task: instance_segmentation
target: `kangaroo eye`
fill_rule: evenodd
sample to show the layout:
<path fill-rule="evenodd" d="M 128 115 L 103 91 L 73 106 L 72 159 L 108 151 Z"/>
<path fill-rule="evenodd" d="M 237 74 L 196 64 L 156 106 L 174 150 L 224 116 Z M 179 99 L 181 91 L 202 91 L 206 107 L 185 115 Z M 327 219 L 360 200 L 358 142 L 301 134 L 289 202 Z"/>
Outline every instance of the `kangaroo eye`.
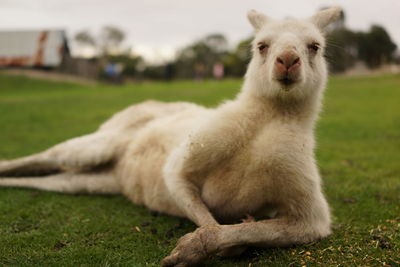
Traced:
<path fill-rule="evenodd" d="M 310 44 L 307 46 L 307 47 L 310 52 L 316 53 L 320 48 L 320 44 L 315 42 Z"/>
<path fill-rule="evenodd" d="M 258 43 L 258 46 L 257 46 L 260 53 L 264 53 L 266 50 L 267 52 L 267 50 L 269 46 L 267 44 L 263 43 Z"/>

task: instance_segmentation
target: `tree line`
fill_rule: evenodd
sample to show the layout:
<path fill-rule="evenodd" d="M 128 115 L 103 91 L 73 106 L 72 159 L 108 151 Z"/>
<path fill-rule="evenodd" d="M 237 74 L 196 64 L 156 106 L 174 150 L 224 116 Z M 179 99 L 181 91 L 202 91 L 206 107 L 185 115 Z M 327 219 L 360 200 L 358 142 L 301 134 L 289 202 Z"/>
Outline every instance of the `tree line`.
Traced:
<path fill-rule="evenodd" d="M 252 37 L 241 40 L 233 49 L 229 49 L 227 38 L 223 34 L 217 33 L 211 34 L 193 42 L 178 50 L 175 59 L 165 64 L 157 65 L 146 63 L 142 56 L 132 54 L 129 49 L 122 49 L 121 45 L 125 38 L 125 33 L 117 27 L 105 26 L 96 38 L 89 31 L 81 31 L 75 36 L 75 40 L 81 49 L 90 48 L 95 51 L 96 57 L 102 65 L 109 61 L 123 65 L 122 75 L 127 78 L 138 79 L 190 79 L 195 78 L 200 79 L 213 77 L 213 72 L 216 64 L 222 65 L 225 77 L 239 77 L 243 76 L 251 56 L 250 47 Z M 353 67 L 357 62 L 361 62 L 371 69 L 378 68 L 383 65 L 399 60 L 396 51 L 397 47 L 384 27 L 380 25 L 372 25 L 368 31 L 355 31 L 348 28 L 345 22 L 345 14 L 342 13 L 341 19 L 327 30 L 327 39 L 326 56 L 331 72 L 341 73 Z"/>

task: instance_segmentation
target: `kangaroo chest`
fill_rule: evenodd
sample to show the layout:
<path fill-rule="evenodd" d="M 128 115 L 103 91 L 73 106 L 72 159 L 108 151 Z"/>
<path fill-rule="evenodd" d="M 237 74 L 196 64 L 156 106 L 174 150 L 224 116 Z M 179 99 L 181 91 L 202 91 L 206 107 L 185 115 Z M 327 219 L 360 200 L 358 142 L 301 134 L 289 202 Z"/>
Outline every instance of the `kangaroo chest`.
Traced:
<path fill-rule="evenodd" d="M 289 170 L 294 167 L 293 162 L 302 162 L 299 158 L 307 154 L 306 150 L 307 142 L 301 134 L 295 135 L 291 128 L 274 125 L 261 130 L 259 134 L 253 137 L 244 148 L 238 151 L 211 171 L 206 179 L 202 188 L 202 197 L 206 204 L 216 217 L 229 221 L 236 220 L 245 217 L 246 214 L 261 218 L 265 218 L 273 216 L 278 211 L 279 207 L 278 195 L 285 189 L 281 182 L 277 183 L 277 179 L 292 179 L 287 175 L 293 171 Z"/>

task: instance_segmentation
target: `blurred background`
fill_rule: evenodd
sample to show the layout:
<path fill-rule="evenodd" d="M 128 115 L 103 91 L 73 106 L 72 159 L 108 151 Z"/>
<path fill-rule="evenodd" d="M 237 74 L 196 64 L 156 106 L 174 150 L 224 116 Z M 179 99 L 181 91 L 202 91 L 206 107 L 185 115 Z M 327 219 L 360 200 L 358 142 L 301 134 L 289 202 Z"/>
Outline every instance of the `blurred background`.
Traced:
<path fill-rule="evenodd" d="M 374 1 L 368 4 L 361 0 L 314 1 L 304 0 L 279 2 L 252 0 L 241 2 L 205 0 L 201 1 L 159 0 L 144 1 L 66 0 L 43 0 L 39 1 L 21 0 L 0 0 L 0 68 L 8 71 L 35 75 L 39 75 L 38 70 L 46 70 L 45 75 L 63 75 L 92 80 L 103 80 L 118 84 L 131 81 L 187 79 L 201 80 L 243 76 L 250 57 L 249 44 L 252 37 L 252 30 L 246 18 L 246 14 L 249 9 L 255 9 L 277 19 L 292 17 L 309 17 L 318 10 L 337 5 L 344 7 L 341 20 L 329 28 L 326 56 L 333 74 L 355 75 L 377 73 L 400 73 L 400 54 L 397 48 L 400 41 L 400 22 L 399 18 L 400 2 L 396 0 L 388 0 Z"/>

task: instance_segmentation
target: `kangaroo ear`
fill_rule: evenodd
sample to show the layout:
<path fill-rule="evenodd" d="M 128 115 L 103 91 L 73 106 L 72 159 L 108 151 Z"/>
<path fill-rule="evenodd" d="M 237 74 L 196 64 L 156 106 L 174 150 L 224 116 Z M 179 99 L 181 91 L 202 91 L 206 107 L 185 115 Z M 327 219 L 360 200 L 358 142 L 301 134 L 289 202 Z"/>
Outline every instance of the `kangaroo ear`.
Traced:
<path fill-rule="evenodd" d="M 340 17 L 342 10 L 342 8 L 338 7 L 334 7 L 326 9 L 325 9 L 318 12 L 313 16 L 312 15 L 311 20 L 319 29 L 323 30 L 330 24 L 335 21 Z"/>
<path fill-rule="evenodd" d="M 267 16 L 254 10 L 250 10 L 249 12 L 248 10 L 247 16 L 249 21 L 252 25 L 255 31 L 257 31 L 270 20 Z"/>

